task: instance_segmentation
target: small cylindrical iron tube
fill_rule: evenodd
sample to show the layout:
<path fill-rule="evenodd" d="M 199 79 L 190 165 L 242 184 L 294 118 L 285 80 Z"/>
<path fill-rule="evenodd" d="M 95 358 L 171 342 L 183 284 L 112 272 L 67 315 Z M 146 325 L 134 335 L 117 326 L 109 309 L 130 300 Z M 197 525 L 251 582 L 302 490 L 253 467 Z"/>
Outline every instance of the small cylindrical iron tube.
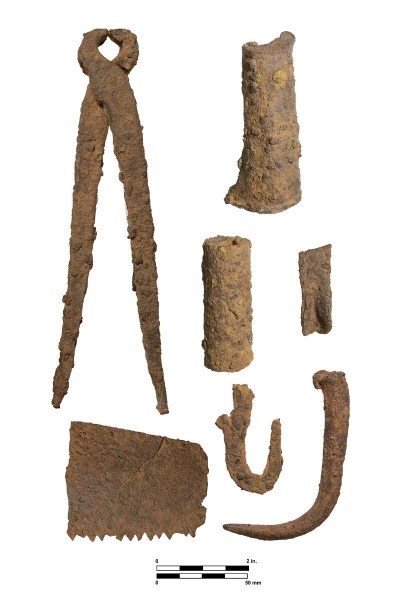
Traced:
<path fill-rule="evenodd" d="M 204 335 L 203 346 L 205 354 L 204 365 L 213 371 L 234 372 L 238 371 L 249 365 L 253 358 L 252 345 L 252 314 L 250 254 L 251 242 L 247 238 L 218 236 L 206 239 L 203 245 L 203 258 L 202 267 L 204 287 Z"/>

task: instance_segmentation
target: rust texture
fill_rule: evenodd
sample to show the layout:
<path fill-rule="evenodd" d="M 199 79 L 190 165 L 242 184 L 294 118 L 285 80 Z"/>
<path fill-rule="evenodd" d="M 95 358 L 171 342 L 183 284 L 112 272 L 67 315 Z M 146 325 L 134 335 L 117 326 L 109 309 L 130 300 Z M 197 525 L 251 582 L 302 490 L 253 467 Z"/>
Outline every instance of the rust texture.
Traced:
<path fill-rule="evenodd" d="M 329 516 L 337 503 L 340 493 L 346 449 L 349 421 L 349 392 L 344 372 L 335 372 L 319 371 L 313 375 L 314 388 L 322 390 L 324 397 L 325 425 L 322 466 L 318 495 L 313 505 L 305 514 L 294 520 L 285 523 L 273 525 L 227 524 L 223 526 L 227 531 L 263 540 L 277 540 L 294 538 L 306 534 L 321 525 Z"/>
<path fill-rule="evenodd" d="M 234 408 L 230 415 L 220 415 L 215 424 L 223 431 L 226 451 L 226 465 L 231 477 L 240 488 L 247 491 L 262 494 L 268 491 L 272 490 L 281 472 L 283 461 L 281 447 L 281 427 L 279 419 L 272 421 L 268 461 L 262 474 L 254 474 L 247 464 L 245 440 L 251 417 L 253 394 L 252 390 L 246 385 L 233 385 L 233 396 Z"/>
<path fill-rule="evenodd" d="M 66 473 L 69 508 L 68 517 L 68 534 L 73 540 L 75 536 L 88 537 L 93 540 L 97 537 L 114 536 L 121 540 L 125 535 L 130 539 L 136 536 L 140 539 L 144 533 L 151 539 L 164 533 L 170 538 L 175 532 L 195 536 L 195 530 L 205 522 L 206 510 L 201 504 L 207 493 L 208 460 L 206 455 L 198 444 L 169 438 L 87 423 L 72 422 L 70 432 L 70 458 Z"/>
<path fill-rule="evenodd" d="M 94 225 L 99 181 L 102 174 L 103 154 L 108 127 L 112 130 L 115 154 L 118 160 L 127 210 L 128 230 L 134 269 L 133 288 L 136 292 L 139 317 L 148 368 L 156 393 L 158 411 L 163 414 L 168 412 L 167 399 L 161 357 L 161 345 L 159 327 L 159 312 L 155 255 L 156 247 L 153 237 L 154 230 L 147 177 L 147 165 L 144 152 L 142 130 L 137 110 L 135 98 L 129 83 L 128 74 L 136 63 L 138 56 L 138 48 L 136 36 L 128 30 L 108 30 L 98 29 L 85 34 L 78 55 L 80 65 L 90 81 L 82 106 L 77 143 L 70 244 L 70 259 L 68 271 L 68 289 L 63 299 L 64 305 L 62 335 L 59 346 L 60 357 L 53 384 L 53 405 L 58 408 L 68 390 L 71 371 L 74 365 L 75 350 L 82 316 L 83 303 L 87 288 L 89 272 L 93 263 L 92 253 L 96 232 Z M 109 36 L 121 48 L 118 55 L 112 62 L 105 58 L 97 49 Z"/>
<path fill-rule="evenodd" d="M 225 202 L 257 213 L 277 213 L 292 207 L 300 201 L 301 197 L 299 162 L 301 151 L 299 140 L 299 129 L 296 112 L 295 85 L 292 54 L 295 37 L 290 32 L 283 32 L 280 37 L 265 45 L 259 45 L 255 42 L 244 44 L 242 51 L 242 88 L 244 103 L 244 144 L 239 166 L 240 170 L 237 183 L 229 189 Z"/>
<path fill-rule="evenodd" d="M 303 335 L 308 335 L 315 332 L 323 334 L 330 333 L 332 326 L 332 298 L 330 278 L 331 268 L 331 244 L 325 246 L 305 251 L 299 253 L 299 270 L 302 295 L 301 320 L 302 330 Z"/>
<path fill-rule="evenodd" d="M 252 345 L 252 313 L 250 256 L 251 242 L 246 238 L 217 236 L 205 240 L 203 246 L 203 258 L 202 267 L 204 287 L 204 335 L 203 346 L 205 354 L 204 365 L 214 371 L 226 371 L 233 372 L 238 371 L 249 365 L 253 358 Z"/>

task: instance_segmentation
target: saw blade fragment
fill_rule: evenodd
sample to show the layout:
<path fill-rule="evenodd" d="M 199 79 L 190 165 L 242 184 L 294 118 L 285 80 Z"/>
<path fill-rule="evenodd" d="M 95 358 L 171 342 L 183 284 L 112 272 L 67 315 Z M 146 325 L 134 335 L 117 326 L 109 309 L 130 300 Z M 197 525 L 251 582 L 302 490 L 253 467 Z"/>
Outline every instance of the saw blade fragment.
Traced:
<path fill-rule="evenodd" d="M 126 535 L 130 540 L 135 536 L 140 540 L 144 533 L 151 539 L 164 533 L 170 538 L 175 533 L 195 535 L 196 529 L 205 522 L 206 508 L 201 504 L 207 493 L 208 459 L 201 446 L 195 443 L 105 426 L 72 421 L 70 431 L 70 458 L 66 473 L 67 490 L 69 506 L 67 534 L 73 539 L 77 536 L 102 539 L 107 535 L 121 539 Z"/>

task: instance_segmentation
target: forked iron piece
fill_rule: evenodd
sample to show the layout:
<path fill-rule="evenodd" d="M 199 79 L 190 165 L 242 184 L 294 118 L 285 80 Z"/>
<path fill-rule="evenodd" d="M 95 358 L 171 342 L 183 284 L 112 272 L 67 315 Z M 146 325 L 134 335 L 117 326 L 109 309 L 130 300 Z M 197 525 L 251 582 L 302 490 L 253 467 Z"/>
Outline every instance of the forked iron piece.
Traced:
<path fill-rule="evenodd" d="M 246 385 L 233 385 L 233 396 L 234 408 L 230 415 L 220 415 L 215 424 L 223 431 L 226 451 L 226 465 L 231 477 L 240 488 L 247 491 L 262 494 L 268 491 L 272 490 L 281 472 L 283 461 L 281 447 L 281 427 L 279 419 L 272 421 L 269 454 L 266 466 L 262 474 L 254 474 L 248 466 L 246 458 L 246 435 L 250 422 L 252 406 L 254 395 L 251 389 Z"/>

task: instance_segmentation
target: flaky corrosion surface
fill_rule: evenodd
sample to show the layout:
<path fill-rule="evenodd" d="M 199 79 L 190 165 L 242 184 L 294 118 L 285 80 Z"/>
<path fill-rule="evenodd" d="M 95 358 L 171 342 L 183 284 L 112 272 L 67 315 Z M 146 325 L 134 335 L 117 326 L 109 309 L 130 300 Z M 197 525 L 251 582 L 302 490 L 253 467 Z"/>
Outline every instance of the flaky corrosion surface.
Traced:
<path fill-rule="evenodd" d="M 175 533 L 195 535 L 196 529 L 204 523 L 206 510 L 201 504 L 207 493 L 207 457 L 199 444 L 88 423 L 72 422 L 70 432 L 70 458 L 66 473 L 69 508 L 68 517 L 68 535 L 73 539 L 76 535 L 93 539 L 97 536 L 115 536 L 120 539 L 124 536 L 141 538 L 145 532 L 150 539 L 163 533 L 170 537 Z"/>
<path fill-rule="evenodd" d="M 204 287 L 204 336 L 203 345 L 205 356 L 205 366 L 215 371 L 238 371 L 249 365 L 253 358 L 252 345 L 252 314 L 250 254 L 251 244 L 249 240 L 241 237 L 230 237 L 219 236 L 206 239 L 203 245 L 203 258 L 202 267 Z"/>
<path fill-rule="evenodd" d="M 322 247 L 308 250 L 299 253 L 299 272 L 302 295 L 301 318 L 302 331 L 303 335 L 308 335 L 315 332 L 323 334 L 329 333 L 332 328 L 332 296 L 330 279 L 331 269 L 331 245 L 329 244 Z"/>
<path fill-rule="evenodd" d="M 233 396 L 234 408 L 230 415 L 220 415 L 215 424 L 223 431 L 226 451 L 226 465 L 231 477 L 240 488 L 247 491 L 262 494 L 272 489 L 278 479 L 281 472 L 283 461 L 281 447 L 281 427 L 279 419 L 272 421 L 269 454 L 266 466 L 262 474 L 254 474 L 248 466 L 246 458 L 246 445 L 245 445 L 247 430 L 250 424 L 252 405 L 254 395 L 251 389 L 246 385 L 233 385 Z"/>
<path fill-rule="evenodd" d="M 147 165 L 144 152 L 142 131 L 135 100 L 127 75 L 136 63 L 138 56 L 136 36 L 127 30 L 108 30 L 97 29 L 85 34 L 78 55 L 80 65 L 90 81 L 82 106 L 77 144 L 70 245 L 70 259 L 68 273 L 68 288 L 64 298 L 63 328 L 60 343 L 60 357 L 53 384 L 53 406 L 59 407 L 68 389 L 82 314 L 83 303 L 87 288 L 89 272 L 92 267 L 92 252 L 96 231 L 94 225 L 97 200 L 97 190 L 102 171 L 102 159 L 107 131 L 109 125 L 113 134 L 114 148 L 120 168 L 120 178 L 123 183 L 128 219 L 128 236 L 130 240 L 134 273 L 134 288 L 136 292 L 139 316 L 148 367 L 156 392 L 158 410 L 162 413 L 168 413 L 167 401 L 161 357 L 161 345 L 159 329 L 159 313 L 155 256 L 156 247 L 153 237 L 154 230 L 147 177 Z M 108 36 L 120 46 L 120 52 L 113 61 L 109 61 L 98 51 L 98 47 L 106 40 Z"/>
<path fill-rule="evenodd" d="M 301 150 L 299 140 L 299 130 L 296 112 L 295 85 L 292 54 L 295 37 L 290 32 L 283 32 L 280 37 L 265 45 L 258 45 L 255 41 L 243 45 L 242 64 L 242 88 L 244 103 L 244 143 L 242 155 L 239 164 L 240 170 L 237 183 L 229 189 L 225 202 L 241 208 L 260 213 L 277 213 L 297 204 L 301 198 L 299 159 Z"/>
<path fill-rule="evenodd" d="M 231 532 L 263 540 L 275 540 L 292 538 L 306 534 L 321 525 L 329 516 L 337 503 L 340 493 L 343 471 L 343 467 L 346 451 L 349 420 L 349 392 L 344 372 L 335 372 L 320 371 L 314 374 L 313 381 L 315 388 L 323 390 L 324 400 L 325 422 L 323 456 L 320 483 L 317 497 L 312 507 L 304 514 L 295 520 L 280 524 L 272 525 L 226 524 L 223 528 Z"/>

